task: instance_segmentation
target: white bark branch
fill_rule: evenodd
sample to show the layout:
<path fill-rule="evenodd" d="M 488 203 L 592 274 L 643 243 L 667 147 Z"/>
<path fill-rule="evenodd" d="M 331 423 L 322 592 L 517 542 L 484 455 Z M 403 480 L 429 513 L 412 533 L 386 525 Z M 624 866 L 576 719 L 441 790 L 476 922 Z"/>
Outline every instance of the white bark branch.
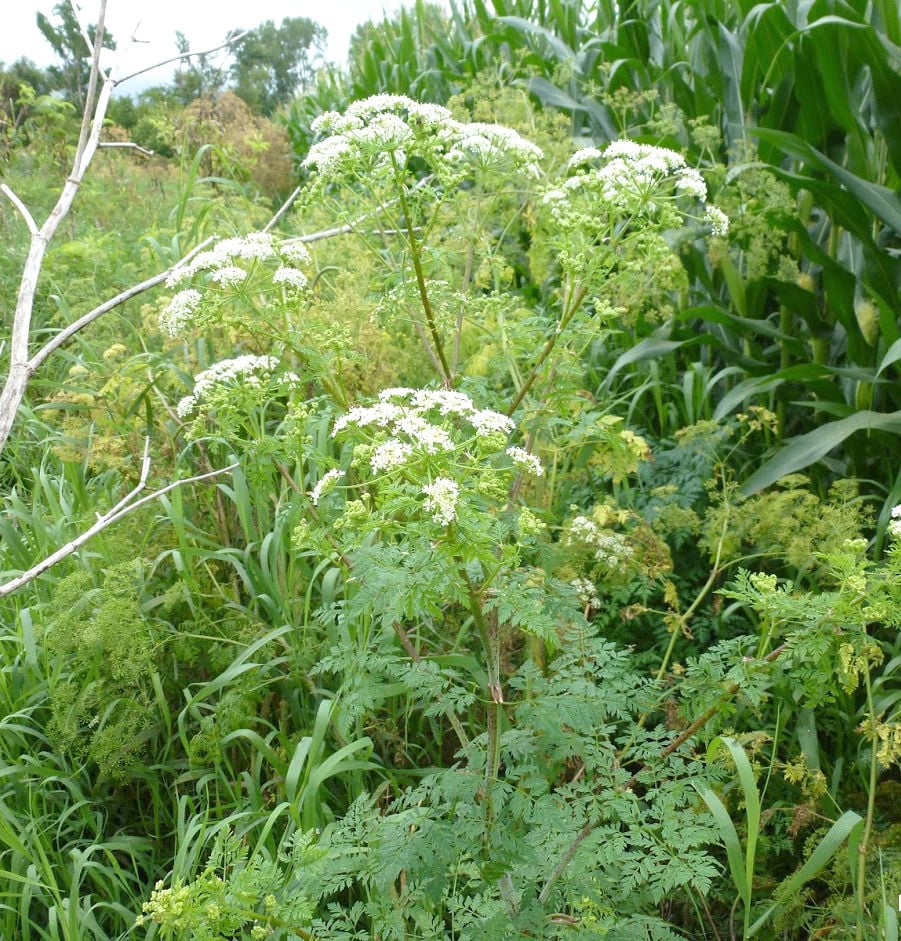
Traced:
<path fill-rule="evenodd" d="M 24 220 L 32 237 L 38 235 L 38 228 L 29 210 L 8 185 L 4 183 L 0 185 L 0 190 L 10 201 L 20 214 Z"/>
<path fill-rule="evenodd" d="M 70 555 L 100 532 L 137 509 L 175 489 L 190 484 L 200 482 L 231 471 L 237 467 L 238 463 L 188 478 L 177 480 L 158 490 L 137 499 L 138 494 L 146 488 L 146 482 L 150 467 L 149 450 L 149 439 L 146 440 L 141 476 L 138 485 L 112 508 L 102 515 L 98 515 L 97 521 L 89 528 L 38 563 L 12 580 L 0 585 L 0 598 L 7 596 L 33 580 Z"/>
<path fill-rule="evenodd" d="M 116 84 L 121 84 L 131 79 L 153 70 L 169 64 L 195 56 L 206 56 L 232 45 L 247 36 L 250 31 L 246 30 L 228 39 L 223 43 L 213 48 L 198 52 L 187 52 L 165 60 L 156 63 L 117 80 Z"/>
<path fill-rule="evenodd" d="M 127 148 L 134 149 L 147 156 L 153 156 L 155 152 L 153 150 L 147 149 L 133 142 L 100 142 L 99 147 L 102 148 Z"/>

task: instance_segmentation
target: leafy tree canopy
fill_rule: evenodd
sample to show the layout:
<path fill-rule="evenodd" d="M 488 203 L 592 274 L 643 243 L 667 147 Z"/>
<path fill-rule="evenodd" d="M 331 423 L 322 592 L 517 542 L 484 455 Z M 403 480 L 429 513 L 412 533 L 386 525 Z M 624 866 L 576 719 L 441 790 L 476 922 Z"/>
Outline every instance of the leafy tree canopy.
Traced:
<path fill-rule="evenodd" d="M 63 64 L 49 67 L 46 72 L 55 85 L 55 89 L 63 92 L 68 100 L 79 108 L 83 108 L 90 71 L 90 51 L 71 5 L 65 1 L 54 6 L 52 13 L 60 22 L 55 22 L 39 11 L 36 17 L 37 26 Z M 109 49 L 116 49 L 115 39 L 106 30 L 102 44 Z M 97 26 L 93 24 L 88 24 L 87 33 L 93 37 Z"/>
<path fill-rule="evenodd" d="M 321 59 L 327 32 L 322 26 L 305 17 L 286 17 L 279 26 L 269 19 L 251 31 L 234 46 L 234 62 L 230 70 L 235 92 L 255 111 L 270 114 L 280 106 L 288 103 L 298 91 L 309 84 Z"/>

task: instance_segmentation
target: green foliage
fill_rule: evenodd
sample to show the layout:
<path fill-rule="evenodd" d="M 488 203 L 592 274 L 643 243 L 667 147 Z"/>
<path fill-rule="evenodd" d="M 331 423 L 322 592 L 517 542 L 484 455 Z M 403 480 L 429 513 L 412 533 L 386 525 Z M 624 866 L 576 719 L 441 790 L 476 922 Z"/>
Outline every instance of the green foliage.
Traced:
<path fill-rule="evenodd" d="M 196 941 L 226 941 L 239 932 L 252 939 L 261 939 L 284 935 L 285 931 L 304 937 L 310 936 L 300 926 L 309 923 L 313 906 L 297 886 L 298 875 L 318 859 L 320 853 L 300 834 L 288 842 L 276 860 L 249 859 L 249 848 L 232 834 L 226 832 L 218 837 L 203 872 L 187 885 L 174 884 L 168 888 L 159 882 L 135 924 L 154 922 L 160 924 L 160 937 Z"/>
<path fill-rule="evenodd" d="M 264 198 L 294 188 L 275 128 L 228 93 L 184 106 L 198 88 L 218 89 L 224 78 L 209 61 L 183 67 L 173 86 L 114 106 L 110 133 L 180 157 L 180 166 L 107 150 L 102 172 L 84 185 L 68 242 L 50 248 L 35 327 L 50 333 L 214 233 L 218 239 L 137 309 L 94 323 L 37 375 L 1 468 L 0 571 L 10 578 L 69 540 L 133 486 L 144 434 L 152 436 L 151 485 L 237 463 L 228 477 L 170 491 L 1 604 L 0 936 L 54 939 L 292 937 L 893 937 L 899 700 L 898 492 L 888 467 L 895 444 L 897 171 L 893 148 L 899 23 L 890 5 L 697 4 L 474 0 L 443 12 L 424 3 L 358 32 L 348 73 L 322 71 L 285 119 L 307 186 L 271 232 Z M 6 112 L 7 180 L 39 212 L 49 209 L 44 173 L 60 165 L 76 129 L 67 108 L 23 68 L 10 69 L 18 103 Z M 291 64 L 267 52 L 281 31 L 266 23 L 240 46 L 246 98 L 274 109 L 295 81 Z M 7 205 L 0 218 L 10 251 L 0 262 L 3 297 L 12 302 L 25 229 Z M 715 758 L 717 736 L 732 759 Z"/>
<path fill-rule="evenodd" d="M 309 85 L 315 73 L 325 39 L 325 29 L 306 17 L 285 17 L 278 27 L 272 20 L 267 20 L 248 32 L 234 47 L 234 61 L 230 70 L 235 82 L 235 92 L 257 113 L 271 115 Z"/>
<path fill-rule="evenodd" d="M 52 716 L 47 732 L 58 750 L 71 757 L 89 760 L 98 767 L 101 779 L 121 780 L 146 750 L 148 735 L 154 724 L 154 696 L 152 676 L 155 671 L 153 630 L 141 613 L 137 595 L 140 572 L 134 563 L 125 563 L 109 570 L 99 588 L 94 588 L 89 573 L 75 573 L 62 582 L 55 595 L 62 614 L 46 630 L 45 647 L 53 662 L 54 680 L 51 689 Z"/>

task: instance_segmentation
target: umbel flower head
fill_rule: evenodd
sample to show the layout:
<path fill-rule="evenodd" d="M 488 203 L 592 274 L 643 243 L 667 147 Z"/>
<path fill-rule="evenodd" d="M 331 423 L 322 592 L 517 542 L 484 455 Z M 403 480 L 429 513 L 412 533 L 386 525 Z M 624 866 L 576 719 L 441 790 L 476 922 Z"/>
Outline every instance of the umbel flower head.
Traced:
<path fill-rule="evenodd" d="M 257 266 L 269 263 L 276 266 L 271 276 L 271 282 L 289 293 L 302 291 L 308 286 L 308 278 L 296 265 L 310 263 L 310 254 L 300 242 L 288 240 L 279 241 L 268 232 L 251 232 L 244 236 L 223 239 L 211 249 L 199 253 L 187 264 L 175 269 L 167 278 L 166 285 L 171 288 L 204 274 L 208 280 L 203 291 L 195 287 L 185 288 L 174 295 L 159 317 L 160 328 L 172 337 L 191 327 L 201 325 L 209 315 L 205 310 L 204 301 L 211 295 L 218 295 L 217 289 L 224 292 L 243 286 Z"/>
<path fill-rule="evenodd" d="M 271 356 L 244 355 L 239 357 L 219 361 L 196 375 L 193 392 L 180 400 L 177 406 L 177 416 L 184 418 L 211 399 L 215 391 L 222 387 L 234 386 L 239 384 L 243 387 L 258 390 L 263 397 L 268 392 L 271 380 L 279 364 L 278 358 Z M 300 380 L 294 373 L 284 373 L 279 381 L 294 384 Z"/>
<path fill-rule="evenodd" d="M 689 167 L 681 154 L 666 148 L 622 140 L 613 142 L 603 149 L 589 147 L 578 150 L 567 163 L 568 176 L 563 182 L 545 193 L 543 202 L 549 206 L 556 221 L 565 227 L 581 225 L 580 200 L 589 200 L 595 208 L 625 214 L 656 212 L 663 204 L 677 200 L 682 194 L 704 203 L 707 198 L 707 186 L 698 170 Z M 723 212 L 714 206 L 706 205 L 704 218 L 711 226 L 715 235 L 725 235 L 730 221 Z"/>
<path fill-rule="evenodd" d="M 337 436 L 350 429 L 367 429 L 381 439 L 371 457 L 370 466 L 374 473 L 390 471 L 406 463 L 417 455 L 434 455 L 455 450 L 458 445 L 443 419 L 454 419 L 450 424 L 456 429 L 466 429 L 477 439 L 503 445 L 516 424 L 506 415 L 489 409 L 479 409 L 467 394 L 446 390 L 391 388 L 380 393 L 379 401 L 373 405 L 355 407 L 335 421 L 331 436 Z"/>
<path fill-rule="evenodd" d="M 468 175 L 482 170 L 493 169 L 533 176 L 540 175 L 539 161 L 544 157 L 541 149 L 510 128 L 494 124 L 456 121 L 449 110 L 439 105 L 417 102 L 407 96 L 380 94 L 354 102 L 342 113 L 331 111 L 318 115 L 310 127 L 323 138 L 312 146 L 302 165 L 316 172 L 321 181 L 333 180 L 363 168 L 386 166 L 392 161 L 402 165 L 413 154 L 426 160 L 437 175 Z"/>
<path fill-rule="evenodd" d="M 539 458 L 519 446 L 507 446 L 516 424 L 507 416 L 494 410 L 479 408 L 467 394 L 449 390 L 392 388 L 382 391 L 376 403 L 357 406 L 335 420 L 331 436 L 352 439 L 357 445 L 350 467 L 365 476 L 372 475 L 376 483 L 375 503 L 400 499 L 403 506 L 421 499 L 421 508 L 435 525 L 446 527 L 458 519 L 465 494 L 477 495 L 482 506 L 486 497 L 504 502 L 516 473 L 544 474 Z M 328 472 L 310 494 L 314 503 L 338 481 L 341 471 Z"/>

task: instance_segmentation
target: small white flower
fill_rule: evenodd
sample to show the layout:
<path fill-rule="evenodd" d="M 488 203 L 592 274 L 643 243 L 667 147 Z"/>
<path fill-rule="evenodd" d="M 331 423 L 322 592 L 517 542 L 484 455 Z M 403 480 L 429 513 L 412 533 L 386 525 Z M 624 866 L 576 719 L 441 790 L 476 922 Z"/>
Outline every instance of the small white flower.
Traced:
<path fill-rule="evenodd" d="M 405 414 L 405 410 L 398 406 L 387 402 L 380 402 L 370 407 L 357 406 L 336 420 L 332 431 L 332 437 L 336 436 L 348 426 L 353 425 L 360 427 L 366 427 L 373 424 L 382 427 L 386 427 L 394 421 Z"/>
<path fill-rule="evenodd" d="M 475 406 L 470 397 L 463 393 L 447 390 L 417 390 L 413 395 L 412 401 L 414 406 L 423 410 L 438 408 L 443 416 L 453 413 L 467 416 L 476 411 Z"/>
<path fill-rule="evenodd" d="M 728 234 L 730 222 L 728 216 L 721 210 L 717 207 L 712 205 L 707 205 L 705 212 L 705 221 L 711 225 L 712 235 L 724 237 Z"/>
<path fill-rule="evenodd" d="M 287 241 L 281 243 L 279 247 L 280 254 L 286 259 L 295 263 L 308 263 L 312 260 L 310 254 L 304 244 L 298 241 Z"/>
<path fill-rule="evenodd" d="M 372 469 L 375 473 L 394 469 L 404 464 L 413 453 L 413 449 L 411 445 L 396 438 L 389 438 L 376 449 L 371 458 L 370 464 Z"/>
<path fill-rule="evenodd" d="M 202 299 L 200 292 L 194 289 L 186 289 L 176 294 L 161 314 L 159 320 L 160 327 L 170 335 L 174 336 L 187 325 Z"/>
<path fill-rule="evenodd" d="M 544 469 L 538 457 L 520 447 L 512 446 L 507 448 L 505 453 L 510 456 L 519 469 L 539 477 L 544 474 Z"/>
<path fill-rule="evenodd" d="M 312 505 L 317 506 L 320 498 L 333 488 L 336 484 L 338 480 L 344 476 L 344 472 L 339 469 L 332 469 L 322 476 L 309 494 Z"/>
<path fill-rule="evenodd" d="M 353 148 L 350 141 L 344 135 L 337 135 L 326 139 L 312 146 L 302 164 L 303 168 L 314 167 L 321 173 L 327 173 L 340 164 L 343 158 L 351 152 Z"/>
<path fill-rule="evenodd" d="M 416 393 L 417 390 L 404 387 L 394 387 L 383 390 L 379 393 L 379 399 L 385 401 L 396 398 L 408 398 Z"/>
<path fill-rule="evenodd" d="M 612 568 L 625 559 L 631 557 L 634 553 L 633 549 L 628 544 L 622 535 L 614 533 L 599 533 L 594 540 L 594 545 L 598 547 L 594 558 Z"/>
<path fill-rule="evenodd" d="M 891 512 L 892 519 L 888 522 L 887 530 L 890 535 L 895 538 L 901 538 L 901 504 L 894 506 Z"/>
<path fill-rule="evenodd" d="M 454 446 L 452 439 L 444 429 L 431 423 L 414 413 L 407 413 L 394 422 L 393 429 L 395 433 L 402 433 L 411 439 L 414 446 L 432 454 L 442 451 L 452 450 Z"/>
<path fill-rule="evenodd" d="M 515 429 L 515 423 L 507 416 L 495 411 L 487 409 L 475 411 L 468 419 L 475 429 L 477 436 L 482 437 L 497 433 L 509 434 Z"/>
<path fill-rule="evenodd" d="M 570 537 L 569 541 L 576 540 L 580 540 L 587 543 L 593 544 L 600 534 L 600 530 L 596 523 L 584 516 L 576 516 L 570 525 Z"/>
<path fill-rule="evenodd" d="M 259 259 L 264 260 L 272 257 L 275 253 L 274 238 L 270 233 L 260 232 L 251 232 L 242 237 L 235 237 L 221 241 L 215 248 L 218 253 L 230 259 L 235 258 L 247 260 Z"/>
<path fill-rule="evenodd" d="M 444 477 L 438 477 L 433 483 L 423 487 L 422 492 L 428 497 L 424 502 L 424 509 L 432 515 L 433 522 L 446 527 L 456 519 L 456 509 L 459 498 L 460 490 L 459 486 L 454 480 Z"/>
<path fill-rule="evenodd" d="M 687 192 L 699 200 L 704 201 L 707 197 L 707 187 L 699 171 L 691 168 L 685 168 L 679 174 L 674 183 L 676 190 Z"/>
<path fill-rule="evenodd" d="M 571 580 L 570 584 L 576 591 L 583 605 L 595 608 L 599 608 L 601 604 L 601 600 L 598 594 L 596 584 L 589 579 L 580 577 Z"/>
<path fill-rule="evenodd" d="M 223 287 L 230 286 L 234 286 L 244 281 L 247 277 L 247 272 L 236 266 L 226 266 L 221 268 L 214 270 L 210 276 L 211 280 Z"/>
<path fill-rule="evenodd" d="M 179 418 L 186 418 L 193 410 L 195 403 L 194 395 L 187 395 L 179 401 L 176 407 L 176 413 Z"/>
<path fill-rule="evenodd" d="M 298 290 L 304 289 L 308 283 L 308 279 L 304 273 L 295 268 L 284 266 L 277 269 L 272 276 L 273 283 L 278 284 L 286 284 Z"/>
<path fill-rule="evenodd" d="M 583 164 L 591 162 L 601 157 L 601 151 L 593 147 L 586 147 L 580 149 L 574 154 L 570 158 L 567 163 L 567 169 L 572 169 Z"/>

